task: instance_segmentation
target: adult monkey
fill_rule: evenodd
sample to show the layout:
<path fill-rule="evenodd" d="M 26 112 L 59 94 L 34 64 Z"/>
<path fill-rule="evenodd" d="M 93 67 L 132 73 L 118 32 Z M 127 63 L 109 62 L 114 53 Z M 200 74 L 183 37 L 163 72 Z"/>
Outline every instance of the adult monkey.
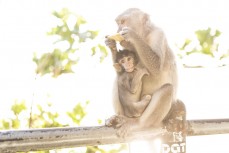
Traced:
<path fill-rule="evenodd" d="M 144 77 L 143 82 L 142 95 L 152 95 L 152 99 L 147 107 L 140 117 L 134 118 L 129 118 L 124 115 L 123 110 L 125 109 L 120 102 L 118 93 L 117 82 L 115 84 L 113 102 L 115 111 L 117 115 L 110 118 L 106 121 L 106 126 L 116 126 L 118 129 L 117 134 L 122 137 L 124 137 L 130 132 L 137 130 L 141 130 L 145 129 L 161 127 L 164 119 L 170 110 L 173 103 L 176 103 L 177 79 L 177 71 L 175 57 L 172 51 L 168 45 L 165 35 L 162 30 L 154 25 L 150 20 L 150 16 L 139 9 L 135 8 L 130 8 L 125 11 L 116 18 L 116 22 L 118 26 L 118 31 L 124 38 L 124 40 L 120 42 L 121 46 L 126 49 L 135 51 L 142 65 L 147 69 L 149 73 L 149 77 Z M 106 45 L 111 49 L 112 54 L 117 53 L 116 43 L 115 41 L 107 38 L 105 41 Z"/>

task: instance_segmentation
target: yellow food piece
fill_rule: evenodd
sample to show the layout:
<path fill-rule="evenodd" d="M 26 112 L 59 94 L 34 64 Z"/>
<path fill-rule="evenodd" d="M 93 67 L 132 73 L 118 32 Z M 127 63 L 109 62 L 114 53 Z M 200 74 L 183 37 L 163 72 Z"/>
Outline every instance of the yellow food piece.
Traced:
<path fill-rule="evenodd" d="M 120 35 L 122 34 L 119 33 L 117 33 L 115 34 L 107 37 L 110 39 L 114 39 L 113 40 L 121 42 L 121 41 L 125 39 Z"/>

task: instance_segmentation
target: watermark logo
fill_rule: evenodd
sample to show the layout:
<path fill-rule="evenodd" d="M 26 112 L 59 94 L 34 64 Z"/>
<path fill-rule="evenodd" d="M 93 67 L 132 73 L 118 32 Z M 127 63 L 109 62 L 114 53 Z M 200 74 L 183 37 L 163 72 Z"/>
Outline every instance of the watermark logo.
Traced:
<path fill-rule="evenodd" d="M 162 144 L 161 147 L 161 153 L 185 153 L 186 151 L 186 143 L 182 142 L 184 143 L 180 143 L 166 144 Z"/>

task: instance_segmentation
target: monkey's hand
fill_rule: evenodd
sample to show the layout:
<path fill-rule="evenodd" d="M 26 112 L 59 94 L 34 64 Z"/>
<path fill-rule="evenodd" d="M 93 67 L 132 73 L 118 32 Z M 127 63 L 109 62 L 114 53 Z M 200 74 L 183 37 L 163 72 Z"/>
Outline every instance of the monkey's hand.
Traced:
<path fill-rule="evenodd" d="M 138 39 L 138 35 L 134 32 L 134 30 L 128 27 L 126 27 L 122 28 L 122 29 L 119 33 L 124 37 L 125 41 L 133 42 L 137 37 Z"/>
<path fill-rule="evenodd" d="M 109 37 L 107 35 L 105 38 L 105 42 L 106 46 L 108 46 L 111 50 L 112 51 L 117 51 L 116 42 L 115 40 L 107 38 Z"/>
<path fill-rule="evenodd" d="M 128 41 L 123 40 L 123 41 L 120 42 L 120 45 L 124 48 L 128 50 L 135 50 L 134 46 Z"/>

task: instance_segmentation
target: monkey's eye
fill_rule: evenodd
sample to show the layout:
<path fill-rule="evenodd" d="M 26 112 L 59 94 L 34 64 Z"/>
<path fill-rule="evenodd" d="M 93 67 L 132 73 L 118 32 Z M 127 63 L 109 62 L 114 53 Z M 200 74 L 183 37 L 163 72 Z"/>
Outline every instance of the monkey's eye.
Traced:
<path fill-rule="evenodd" d="M 120 60 L 121 65 L 122 64 L 126 62 L 122 59 L 123 60 Z"/>
<path fill-rule="evenodd" d="M 120 22 L 120 24 L 124 24 L 125 22 L 125 20 L 123 18 Z"/>
<path fill-rule="evenodd" d="M 131 61 L 132 59 L 133 58 L 129 57 L 128 56 L 127 61 Z"/>

